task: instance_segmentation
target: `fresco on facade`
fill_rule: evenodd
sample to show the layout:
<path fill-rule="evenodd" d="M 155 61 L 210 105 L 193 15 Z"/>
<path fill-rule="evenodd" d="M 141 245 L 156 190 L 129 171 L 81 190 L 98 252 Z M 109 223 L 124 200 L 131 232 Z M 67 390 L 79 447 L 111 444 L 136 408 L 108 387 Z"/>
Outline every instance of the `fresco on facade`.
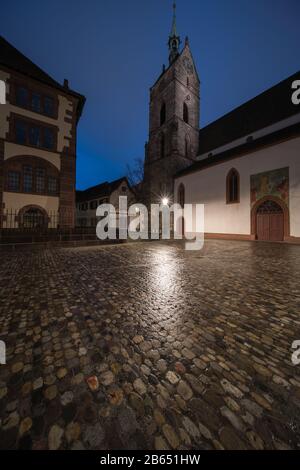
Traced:
<path fill-rule="evenodd" d="M 262 198 L 266 196 L 273 196 L 277 197 L 282 200 L 288 205 L 289 199 L 289 168 L 282 168 L 254 175 L 251 175 L 251 203 L 252 205 Z"/>

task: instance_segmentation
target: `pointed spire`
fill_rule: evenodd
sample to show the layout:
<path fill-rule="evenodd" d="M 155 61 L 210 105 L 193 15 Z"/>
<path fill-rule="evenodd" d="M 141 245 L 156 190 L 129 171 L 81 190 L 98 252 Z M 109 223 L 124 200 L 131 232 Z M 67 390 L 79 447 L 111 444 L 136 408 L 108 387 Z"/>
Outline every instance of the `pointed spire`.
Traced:
<path fill-rule="evenodd" d="M 175 37 L 177 36 L 176 19 L 176 2 L 174 2 L 173 5 L 173 19 L 171 32 L 170 37 Z"/>
<path fill-rule="evenodd" d="M 173 6 L 173 17 L 171 33 L 170 34 L 168 44 L 170 53 L 169 56 L 169 62 L 170 64 L 174 62 L 174 60 L 178 57 L 179 53 L 179 49 L 180 43 L 181 43 L 180 38 L 177 33 L 176 20 L 176 4 L 174 1 Z"/>

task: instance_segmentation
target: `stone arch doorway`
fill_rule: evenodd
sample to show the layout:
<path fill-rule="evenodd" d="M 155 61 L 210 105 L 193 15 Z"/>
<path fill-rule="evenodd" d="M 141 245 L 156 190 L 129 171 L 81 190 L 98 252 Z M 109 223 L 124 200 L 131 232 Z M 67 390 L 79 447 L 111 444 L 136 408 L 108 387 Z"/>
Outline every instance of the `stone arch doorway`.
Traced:
<path fill-rule="evenodd" d="M 42 207 L 34 205 L 29 205 L 22 208 L 19 212 L 19 222 L 21 228 L 27 229 L 42 230 L 48 228 L 49 218 L 47 212 Z"/>
<path fill-rule="evenodd" d="M 256 240 L 265 241 L 284 241 L 289 235 L 289 210 L 285 203 L 278 198 L 269 196 L 267 196 L 256 203 L 252 210 L 252 234 Z"/>

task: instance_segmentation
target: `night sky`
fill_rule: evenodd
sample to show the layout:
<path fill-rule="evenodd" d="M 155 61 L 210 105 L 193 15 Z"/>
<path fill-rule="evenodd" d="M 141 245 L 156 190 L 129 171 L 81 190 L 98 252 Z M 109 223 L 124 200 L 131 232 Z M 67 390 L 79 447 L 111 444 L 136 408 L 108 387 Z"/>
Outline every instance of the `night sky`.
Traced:
<path fill-rule="evenodd" d="M 78 131 L 77 188 L 83 189 L 91 185 L 117 178 L 126 174 L 126 164 L 144 155 L 144 144 L 147 139 L 149 89 L 161 72 L 162 64 L 167 62 L 168 54 L 167 43 L 172 17 L 172 0 L 25 0 L 1 2 L 1 34 L 9 41 L 54 78 L 62 83 L 64 78 L 68 78 L 70 87 L 86 96 L 87 101 Z M 201 96 L 200 125 L 204 126 L 224 114 L 300 69 L 299 30 L 300 0 L 177 0 L 177 27 L 182 40 L 188 35 L 201 82 Z"/>

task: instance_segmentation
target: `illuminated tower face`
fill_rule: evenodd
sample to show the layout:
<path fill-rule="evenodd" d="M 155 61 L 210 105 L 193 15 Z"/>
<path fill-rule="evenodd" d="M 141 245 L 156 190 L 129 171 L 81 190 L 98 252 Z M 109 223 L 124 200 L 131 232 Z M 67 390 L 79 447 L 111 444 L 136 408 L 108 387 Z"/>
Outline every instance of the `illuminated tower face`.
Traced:
<path fill-rule="evenodd" d="M 150 91 L 149 141 L 146 145 L 145 168 L 145 184 L 150 202 L 158 202 L 162 197 L 173 196 L 173 177 L 179 171 L 191 165 L 197 156 L 198 148 L 199 124 L 199 80 L 187 38 L 183 50 L 179 51 L 180 40 L 176 30 L 176 18 L 174 9 L 173 23 L 169 41 L 169 67 L 164 70 Z"/>

